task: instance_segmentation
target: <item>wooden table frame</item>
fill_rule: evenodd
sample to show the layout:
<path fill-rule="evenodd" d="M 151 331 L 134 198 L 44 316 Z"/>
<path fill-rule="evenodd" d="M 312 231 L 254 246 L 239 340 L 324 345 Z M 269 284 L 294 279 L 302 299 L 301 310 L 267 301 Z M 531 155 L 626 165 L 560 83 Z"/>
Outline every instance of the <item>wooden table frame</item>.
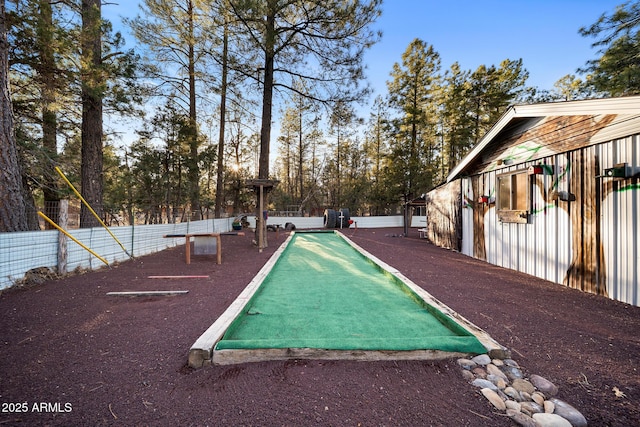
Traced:
<path fill-rule="evenodd" d="M 191 252 L 190 244 L 191 242 L 191 237 L 215 237 L 217 242 L 216 254 L 217 256 L 217 264 L 221 264 L 221 240 L 220 233 L 194 233 L 190 234 L 186 234 L 185 237 L 186 261 L 186 264 L 190 264 Z"/>
<path fill-rule="evenodd" d="M 217 264 L 222 264 L 221 255 L 221 233 L 191 233 L 189 234 L 169 234 L 162 236 L 165 238 L 178 238 L 185 237 L 186 263 L 186 264 L 190 264 L 191 256 L 191 249 L 190 245 L 191 241 L 191 237 L 215 237 L 217 242 L 216 252 L 217 258 Z"/>

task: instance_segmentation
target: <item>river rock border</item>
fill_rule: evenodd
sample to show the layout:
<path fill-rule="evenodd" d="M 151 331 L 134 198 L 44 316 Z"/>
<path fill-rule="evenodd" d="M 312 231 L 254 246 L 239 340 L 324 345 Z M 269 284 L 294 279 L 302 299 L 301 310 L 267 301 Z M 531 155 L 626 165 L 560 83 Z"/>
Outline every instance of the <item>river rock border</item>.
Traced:
<path fill-rule="evenodd" d="M 518 425 L 526 427 L 584 427 L 588 425 L 585 417 L 576 409 L 568 403 L 556 398 L 558 387 L 550 381 L 540 375 L 531 375 L 527 379 L 518 363 L 511 359 L 491 359 L 486 353 L 470 359 L 458 359 L 457 363 L 462 369 L 462 376 L 474 386 L 480 389 L 480 393 L 497 409 L 504 412 Z"/>

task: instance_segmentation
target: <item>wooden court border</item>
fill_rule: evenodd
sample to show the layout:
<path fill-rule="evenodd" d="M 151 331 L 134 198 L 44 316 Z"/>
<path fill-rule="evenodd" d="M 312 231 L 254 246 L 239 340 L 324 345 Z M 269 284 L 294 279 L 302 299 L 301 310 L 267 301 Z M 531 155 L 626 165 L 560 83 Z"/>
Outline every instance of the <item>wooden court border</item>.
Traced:
<path fill-rule="evenodd" d="M 197 368 L 209 365 L 223 365 L 273 360 L 306 359 L 371 361 L 378 360 L 434 360 L 463 357 L 469 355 L 465 353 L 436 350 L 333 350 L 306 348 L 234 349 L 215 350 L 215 346 L 222 337 L 235 318 L 239 315 L 263 282 L 293 238 L 296 232 L 292 231 L 289 236 L 241 293 L 224 312 L 196 341 L 189 350 L 188 361 L 190 367 Z M 435 298 L 396 269 L 385 263 L 352 241 L 342 233 L 334 230 L 333 232 L 338 235 L 364 256 L 388 273 L 395 277 L 408 287 L 427 304 L 439 310 L 476 337 L 485 348 L 490 357 L 503 359 L 511 356 L 509 350 L 493 339 L 483 330 Z"/>

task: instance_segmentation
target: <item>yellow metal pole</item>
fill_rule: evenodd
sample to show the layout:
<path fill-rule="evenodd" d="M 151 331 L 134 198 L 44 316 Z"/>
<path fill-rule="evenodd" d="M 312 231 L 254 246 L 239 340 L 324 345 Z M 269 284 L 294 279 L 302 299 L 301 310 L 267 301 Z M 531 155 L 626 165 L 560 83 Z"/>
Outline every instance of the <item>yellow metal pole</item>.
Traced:
<path fill-rule="evenodd" d="M 97 254 L 89 248 L 83 244 L 59 226 L 53 221 L 44 214 L 38 210 L 38 215 L 45 219 L 51 225 L 71 239 L 76 243 L 103 262 L 104 264 L 109 265 L 107 261 L 102 257 Z"/>
<path fill-rule="evenodd" d="M 97 214 L 88 203 L 76 189 L 72 184 L 66 177 L 59 167 L 56 166 L 55 169 L 62 178 L 68 185 L 76 195 L 85 205 L 99 222 L 130 258 L 134 257 L 127 251 L 123 245 L 110 230 Z"/>

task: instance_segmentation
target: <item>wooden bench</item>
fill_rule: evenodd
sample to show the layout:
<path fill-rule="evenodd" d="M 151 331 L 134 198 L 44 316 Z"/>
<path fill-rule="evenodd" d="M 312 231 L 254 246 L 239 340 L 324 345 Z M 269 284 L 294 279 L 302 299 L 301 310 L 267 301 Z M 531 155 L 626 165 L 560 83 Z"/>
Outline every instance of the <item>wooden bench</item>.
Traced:
<path fill-rule="evenodd" d="M 427 238 L 427 228 L 422 228 L 418 229 L 419 234 L 419 238 Z"/>
<path fill-rule="evenodd" d="M 188 234 L 172 234 L 164 235 L 165 238 L 174 238 L 183 237 L 185 238 L 186 260 L 186 264 L 190 264 L 191 254 L 191 238 L 194 237 L 194 255 L 212 255 L 215 253 L 217 256 L 217 264 L 221 264 L 221 240 L 220 233 L 190 233 Z"/>

